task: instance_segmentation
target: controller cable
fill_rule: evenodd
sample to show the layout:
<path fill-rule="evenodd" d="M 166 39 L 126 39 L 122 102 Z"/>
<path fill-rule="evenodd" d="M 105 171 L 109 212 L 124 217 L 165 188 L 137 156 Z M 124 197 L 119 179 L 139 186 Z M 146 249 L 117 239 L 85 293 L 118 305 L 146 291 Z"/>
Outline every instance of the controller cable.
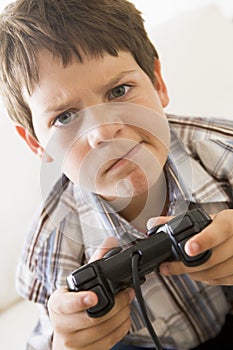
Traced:
<path fill-rule="evenodd" d="M 145 305 L 140 286 L 140 279 L 138 271 L 139 269 L 139 263 L 141 256 L 142 255 L 140 251 L 136 251 L 131 257 L 131 265 L 133 282 L 133 286 L 135 290 L 136 297 L 140 307 L 142 314 L 143 319 L 145 323 L 149 333 L 154 343 L 155 347 L 156 350 L 163 350 L 163 349 L 158 338 L 150 321 L 147 313 Z"/>

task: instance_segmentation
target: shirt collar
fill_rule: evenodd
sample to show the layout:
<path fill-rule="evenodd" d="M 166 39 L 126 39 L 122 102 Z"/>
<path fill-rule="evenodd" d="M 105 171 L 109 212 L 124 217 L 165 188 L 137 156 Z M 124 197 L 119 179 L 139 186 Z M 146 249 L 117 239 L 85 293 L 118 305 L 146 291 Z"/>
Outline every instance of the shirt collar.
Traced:
<path fill-rule="evenodd" d="M 169 155 L 164 169 L 167 180 L 169 199 L 169 206 L 167 211 L 167 215 L 177 215 L 187 211 L 190 206 L 194 207 L 207 202 L 226 201 L 226 196 L 219 190 L 220 186 L 200 165 L 192 156 L 190 152 L 184 145 L 181 139 L 177 135 L 171 124 L 171 142 Z M 141 233 L 117 213 L 115 211 L 108 202 L 104 200 L 98 195 L 87 191 L 75 185 L 75 196 L 78 201 L 79 214 L 82 216 L 83 212 L 89 219 L 96 220 L 96 225 L 111 231 L 121 240 L 124 236 L 124 241 L 129 242 L 133 240 L 143 238 L 144 234 Z M 207 194 L 205 186 L 201 189 L 199 185 L 201 179 L 202 184 L 207 184 L 211 183 L 216 190 Z M 81 203 L 79 198 L 82 198 Z M 90 216 L 90 211 L 93 214 Z M 218 196 L 216 199 L 216 192 Z"/>

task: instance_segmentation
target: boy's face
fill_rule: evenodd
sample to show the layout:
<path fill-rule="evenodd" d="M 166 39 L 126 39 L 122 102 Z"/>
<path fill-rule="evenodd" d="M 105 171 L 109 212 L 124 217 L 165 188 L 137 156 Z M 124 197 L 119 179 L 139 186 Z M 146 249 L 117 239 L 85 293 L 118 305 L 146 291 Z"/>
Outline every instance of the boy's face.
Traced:
<path fill-rule="evenodd" d="M 162 108 L 169 103 L 166 88 L 160 73 L 159 61 L 155 63 L 155 86 L 129 53 L 120 51 L 118 56 L 114 57 L 107 54 L 100 58 L 85 57 L 82 64 L 75 60 L 65 68 L 59 59 L 55 58 L 47 51 L 41 51 L 39 58 L 39 83 L 35 85 L 32 94 L 24 93 L 26 102 L 31 110 L 33 126 L 39 142 L 33 144 L 34 150 L 45 150 L 54 159 L 60 163 L 62 170 L 73 182 L 78 183 L 108 199 L 118 196 L 129 196 L 142 194 L 153 184 L 161 173 L 167 157 L 169 145 L 169 128 Z M 31 143 L 28 137 L 26 142 Z"/>

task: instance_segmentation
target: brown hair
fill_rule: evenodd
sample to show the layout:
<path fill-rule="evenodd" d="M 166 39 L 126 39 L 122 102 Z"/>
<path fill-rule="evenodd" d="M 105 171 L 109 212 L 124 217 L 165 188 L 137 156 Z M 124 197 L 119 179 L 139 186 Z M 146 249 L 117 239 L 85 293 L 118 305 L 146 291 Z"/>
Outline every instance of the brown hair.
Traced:
<path fill-rule="evenodd" d="M 32 124 L 30 110 L 23 98 L 22 88 L 26 87 L 29 93 L 32 93 L 32 83 L 38 83 L 39 78 L 38 69 L 38 50 L 47 49 L 54 55 L 62 59 L 64 66 L 70 63 L 72 58 L 76 57 L 77 61 L 82 62 L 82 53 L 96 57 L 107 53 L 116 57 L 119 50 L 130 52 L 136 61 L 154 83 L 154 60 L 159 57 L 154 47 L 150 41 L 144 28 L 143 20 L 140 13 L 133 4 L 125 0 L 20 0 L 8 5 L 0 17 L 0 85 L 3 101 L 10 117 L 16 122 L 24 126 L 35 136 Z"/>

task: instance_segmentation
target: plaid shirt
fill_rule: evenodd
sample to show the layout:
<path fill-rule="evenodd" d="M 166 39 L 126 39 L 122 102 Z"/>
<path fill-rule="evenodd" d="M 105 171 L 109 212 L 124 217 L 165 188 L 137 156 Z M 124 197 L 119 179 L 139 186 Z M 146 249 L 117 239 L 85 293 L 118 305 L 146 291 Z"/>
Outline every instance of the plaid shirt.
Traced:
<path fill-rule="evenodd" d="M 66 278 L 71 271 L 88 261 L 96 248 L 107 236 L 115 236 L 124 247 L 130 246 L 134 240 L 145 237 L 144 233 L 140 232 L 111 209 L 108 203 L 95 194 L 86 192 L 70 182 L 66 177 L 62 177 L 54 187 L 40 210 L 28 235 L 17 270 L 17 289 L 22 296 L 37 303 L 40 310 L 40 319 L 27 345 L 27 349 L 47 350 L 51 349 L 52 329 L 48 316 L 47 305 L 48 298 L 55 289 L 66 285 Z M 171 129 L 171 143 L 169 155 L 165 170 L 168 181 L 169 197 L 168 215 L 176 215 L 194 206 L 200 206 L 210 213 L 215 213 L 226 208 L 232 208 L 233 196 L 233 133 L 232 122 L 219 120 L 170 116 L 168 117 Z M 233 287 L 210 286 L 190 279 L 187 275 L 164 277 L 155 271 L 147 275 L 146 282 L 141 286 L 150 319 L 163 346 L 181 350 L 189 349 L 216 336 L 224 323 L 225 315 L 230 312 L 233 295 Z M 140 309 L 135 299 L 132 304 L 131 312 L 132 324 L 131 329 L 125 340 L 133 345 L 154 347 L 140 314 Z"/>

